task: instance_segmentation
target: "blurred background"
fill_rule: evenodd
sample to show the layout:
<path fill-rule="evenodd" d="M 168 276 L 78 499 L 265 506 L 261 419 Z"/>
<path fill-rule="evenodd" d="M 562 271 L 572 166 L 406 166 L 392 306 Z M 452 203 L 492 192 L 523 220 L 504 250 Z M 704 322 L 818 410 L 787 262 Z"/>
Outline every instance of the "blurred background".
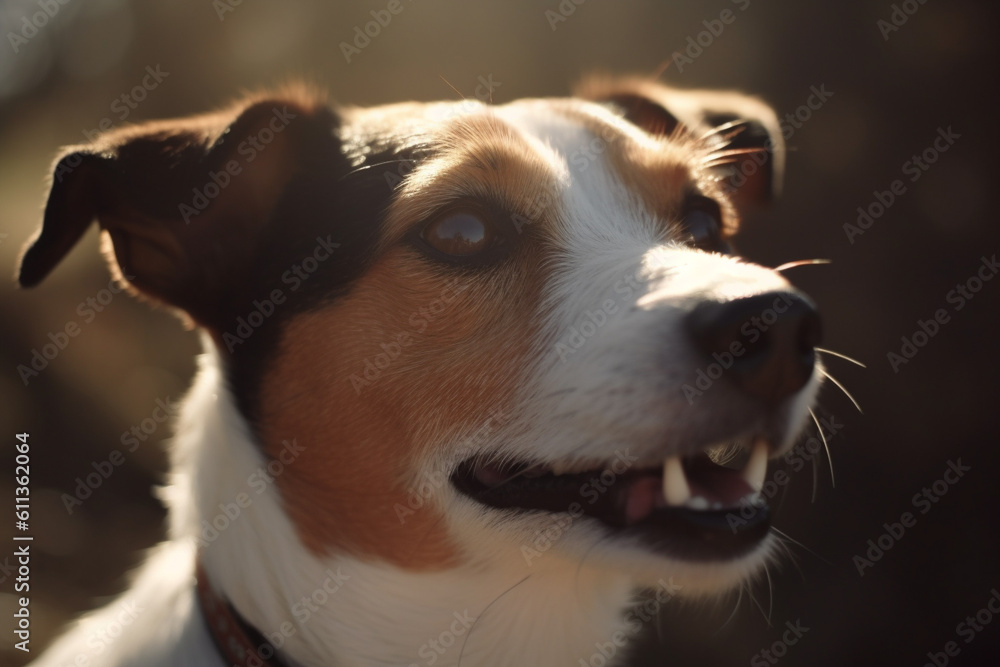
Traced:
<path fill-rule="evenodd" d="M 827 367 L 858 398 L 863 415 L 830 383 L 823 390 L 820 414 L 837 426 L 830 442 L 836 486 L 825 459 L 790 476 L 780 495 L 776 525 L 793 540 L 790 557 L 752 587 L 752 594 L 711 606 L 667 604 L 637 650 L 635 665 L 923 665 L 953 640 L 961 652 L 949 664 L 1000 665 L 1000 617 L 981 612 L 972 638 L 960 623 L 981 611 L 1000 586 L 1000 516 L 997 322 L 1000 285 L 987 261 L 998 253 L 996 166 L 997 3 L 986 2 L 814 2 L 742 0 L 680 3 L 590 0 L 479 2 L 403 0 L 402 11 L 361 49 L 351 43 L 386 2 L 245 1 L 7 0 L 0 7 L 0 272 L 12 276 L 19 251 L 40 220 L 51 160 L 60 146 L 83 141 L 102 127 L 200 112 L 253 88 L 296 76 L 323 83 L 340 102 L 362 105 L 417 99 L 491 96 L 498 103 L 525 96 L 563 96 L 580 76 L 591 71 L 650 73 L 667 64 L 663 79 L 677 86 L 743 89 L 769 101 L 791 128 L 784 197 L 771 210 L 752 216 L 738 240 L 743 254 L 764 265 L 818 257 L 832 264 L 794 269 L 785 274 L 817 301 L 824 316 L 825 346 L 864 361 L 866 369 L 829 357 Z M 166 426 L 157 407 L 181 398 L 191 378 L 199 340 L 171 316 L 111 290 L 93 229 L 44 284 L 29 292 L 0 286 L 0 499 L 13 499 L 14 434 L 28 431 L 32 447 L 32 657 L 74 616 L 120 590 L 127 572 L 163 534 L 164 514 L 151 490 L 164 476 Z M 0 529 L 0 664 L 21 665 L 30 657 L 12 649 L 14 521 L 6 510 Z M 65 342 L 37 376 L 19 373 L 38 350 Z M 104 469 L 116 449 L 125 455 L 97 488 L 77 488 L 92 473 Z M 941 308 L 948 316 L 931 337 L 913 334 Z M 916 518 L 899 539 L 884 533 L 906 511 Z M 781 644 L 788 623 L 809 629 L 794 645 Z M 962 477 L 944 472 L 961 461 Z M 59 336 L 75 323 L 77 336 Z M 728 9 L 732 22 L 716 21 Z"/>

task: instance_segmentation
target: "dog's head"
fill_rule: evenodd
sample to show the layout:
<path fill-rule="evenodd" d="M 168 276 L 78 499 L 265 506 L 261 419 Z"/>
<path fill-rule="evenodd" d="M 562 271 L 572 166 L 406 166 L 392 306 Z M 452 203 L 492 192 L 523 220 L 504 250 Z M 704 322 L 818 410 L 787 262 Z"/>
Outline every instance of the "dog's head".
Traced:
<path fill-rule="evenodd" d="M 523 100 L 500 106 L 464 102 L 335 109 L 302 90 L 255 98 L 214 114 L 116 130 L 91 145 L 70 148 L 57 162 L 42 229 L 24 254 L 19 282 L 34 286 L 50 272 L 96 218 L 104 232 L 111 264 L 141 294 L 178 309 L 211 334 L 225 362 L 230 387 L 265 456 L 276 456 L 286 438 L 309 445 L 275 482 L 303 543 L 315 553 L 346 553 L 415 570 L 490 563 L 536 567 L 580 563 L 632 573 L 641 584 L 675 573 L 699 589 L 730 585 L 758 567 L 772 547 L 767 506 L 759 496 L 769 458 L 788 448 L 804 423 L 819 383 L 813 346 L 819 338 L 817 313 L 776 271 L 741 260 L 729 248 L 743 209 L 769 200 L 778 191 L 784 150 L 774 113 L 762 103 L 738 94 L 675 90 L 650 81 L 605 79 L 589 81 L 575 98 Z"/>

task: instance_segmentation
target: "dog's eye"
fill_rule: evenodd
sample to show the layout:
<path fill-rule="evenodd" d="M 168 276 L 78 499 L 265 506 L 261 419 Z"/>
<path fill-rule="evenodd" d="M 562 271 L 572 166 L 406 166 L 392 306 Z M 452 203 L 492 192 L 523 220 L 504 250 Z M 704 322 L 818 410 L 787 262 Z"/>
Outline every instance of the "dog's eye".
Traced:
<path fill-rule="evenodd" d="M 475 212 L 466 210 L 459 210 L 449 212 L 433 220 L 424 227 L 420 236 L 431 248 L 450 257 L 457 258 L 469 258 L 482 253 L 493 246 L 497 239 L 493 228 L 485 217 Z"/>
<path fill-rule="evenodd" d="M 689 244 L 704 251 L 727 252 L 729 247 L 722 236 L 721 210 L 717 202 L 709 198 L 701 196 L 691 196 L 686 200 L 682 216 L 682 226 L 687 235 Z"/>

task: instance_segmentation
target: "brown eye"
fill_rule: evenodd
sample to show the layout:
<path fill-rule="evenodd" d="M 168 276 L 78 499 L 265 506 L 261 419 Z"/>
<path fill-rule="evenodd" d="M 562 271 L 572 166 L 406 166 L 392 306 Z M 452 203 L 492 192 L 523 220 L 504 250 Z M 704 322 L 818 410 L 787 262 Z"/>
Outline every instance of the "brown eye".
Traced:
<path fill-rule="evenodd" d="M 682 226 L 688 235 L 688 242 L 694 247 L 711 252 L 726 252 L 728 247 L 722 235 L 721 210 L 717 202 L 711 199 L 700 196 L 691 196 L 686 201 L 683 213 Z"/>
<path fill-rule="evenodd" d="M 424 228 L 421 236 L 433 249 L 452 257 L 464 258 L 479 254 L 490 248 L 494 240 L 494 233 L 489 224 L 480 216 L 468 211 L 456 211 L 444 215 L 433 221 Z"/>

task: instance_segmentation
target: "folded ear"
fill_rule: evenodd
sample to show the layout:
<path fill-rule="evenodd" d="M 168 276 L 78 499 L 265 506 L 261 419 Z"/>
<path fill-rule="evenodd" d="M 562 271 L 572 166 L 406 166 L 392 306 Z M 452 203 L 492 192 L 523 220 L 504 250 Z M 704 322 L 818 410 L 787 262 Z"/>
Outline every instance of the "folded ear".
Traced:
<path fill-rule="evenodd" d="M 586 80 L 578 87 L 576 94 L 587 99 L 612 103 L 621 108 L 626 119 L 654 135 L 669 135 L 681 126 L 696 138 L 709 137 L 719 142 L 720 149 L 730 152 L 719 169 L 725 188 L 730 192 L 737 207 L 763 205 L 780 195 L 785 155 L 785 147 L 777 117 L 771 108 L 760 100 L 739 93 L 704 90 L 683 90 L 670 87 L 648 79 L 596 77 Z"/>
<path fill-rule="evenodd" d="M 185 311 L 199 324 L 210 324 L 230 288 L 250 272 L 264 228 L 290 180 L 328 155 L 339 155 L 335 114 L 315 96 L 301 90 L 285 94 L 251 99 L 215 113 L 177 120 L 152 122 L 107 133 L 91 144 L 69 147 L 57 160 L 41 229 L 27 245 L 20 262 L 19 283 L 26 288 L 38 284 L 57 266 L 96 218 L 105 235 L 104 243 L 112 269 L 141 293 Z"/>

